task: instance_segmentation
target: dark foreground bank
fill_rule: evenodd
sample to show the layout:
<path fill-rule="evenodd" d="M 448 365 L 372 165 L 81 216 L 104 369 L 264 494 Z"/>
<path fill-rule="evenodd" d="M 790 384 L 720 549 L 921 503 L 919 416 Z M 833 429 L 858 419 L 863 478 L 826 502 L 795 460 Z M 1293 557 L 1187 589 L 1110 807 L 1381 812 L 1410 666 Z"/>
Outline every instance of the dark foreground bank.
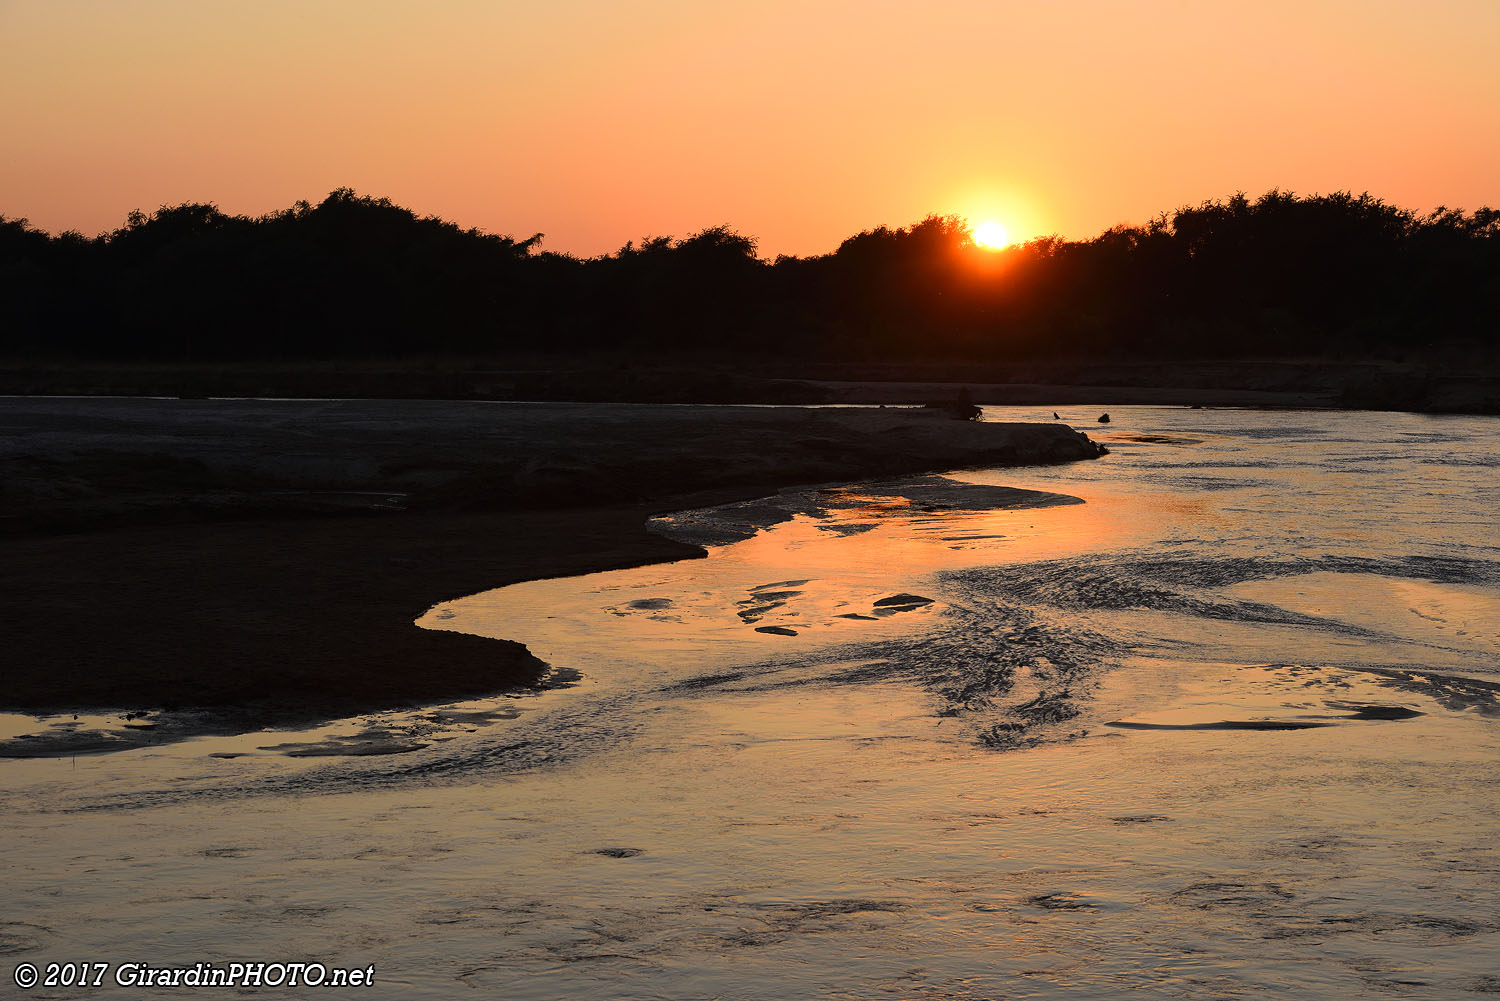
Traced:
<path fill-rule="evenodd" d="M 411 703 L 448 700 L 545 683 L 546 668 L 518 644 L 418 629 L 411 621 L 440 600 L 537 577 L 566 575 L 701 555 L 700 551 L 648 533 L 642 526 L 652 513 L 767 493 L 790 484 L 841 481 L 964 467 L 1066 462 L 1100 454 L 1089 438 L 1061 424 L 973 424 L 924 411 L 364 402 L 215 402 L 15 399 L 0 401 L 0 514 L 7 663 L 0 708 L 23 711 L 203 709 L 195 728 L 222 729 L 328 718 Z"/>

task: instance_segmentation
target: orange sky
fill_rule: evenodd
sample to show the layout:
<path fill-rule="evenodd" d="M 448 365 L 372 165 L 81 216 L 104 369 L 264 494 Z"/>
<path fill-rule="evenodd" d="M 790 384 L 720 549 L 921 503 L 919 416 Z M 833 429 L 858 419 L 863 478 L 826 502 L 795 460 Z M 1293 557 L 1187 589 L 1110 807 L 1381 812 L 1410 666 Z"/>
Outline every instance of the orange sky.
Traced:
<path fill-rule="evenodd" d="M 592 256 L 648 234 L 683 234 L 722 222 L 759 238 L 763 255 L 822 253 L 861 228 L 909 223 L 932 211 L 1002 221 L 1016 238 L 1054 232 L 1073 237 L 1237 190 L 1365 191 L 1409 207 L 1500 205 L 1500 3 L 1495 0 L 1306 2 L 1102 2 L 695 2 L 287 0 L 0 0 L 0 212 L 50 230 L 110 230 L 132 209 L 190 200 L 214 201 L 227 211 L 260 214 L 344 185 L 490 232 L 547 234 L 545 248 Z"/>

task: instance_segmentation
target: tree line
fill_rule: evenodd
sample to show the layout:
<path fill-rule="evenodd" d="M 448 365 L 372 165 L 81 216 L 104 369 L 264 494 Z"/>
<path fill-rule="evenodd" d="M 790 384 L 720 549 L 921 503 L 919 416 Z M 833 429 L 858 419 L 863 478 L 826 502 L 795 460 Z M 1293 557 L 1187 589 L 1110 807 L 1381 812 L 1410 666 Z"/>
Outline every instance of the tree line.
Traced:
<path fill-rule="evenodd" d="M 39 360 L 257 361 L 575 353 L 622 350 L 720 358 L 756 355 L 837 361 L 1150 359 L 1272 357 L 1403 358 L 1443 350 L 1494 352 L 1500 315 L 1500 211 L 1414 213 L 1365 194 L 1235 196 L 1162 214 L 1144 225 L 1116 226 L 1087 241 L 1044 237 L 995 252 L 976 247 L 964 219 L 934 215 L 908 226 L 862 231 L 822 256 L 760 258 L 754 240 L 722 225 L 681 238 L 651 238 L 587 260 L 543 250 L 541 233 L 521 240 L 465 228 L 342 188 L 315 205 L 305 201 L 263 217 L 230 216 L 211 204 L 185 204 L 130 214 L 122 228 L 93 237 L 42 232 L 21 219 L 0 217 L 0 355 Z"/>

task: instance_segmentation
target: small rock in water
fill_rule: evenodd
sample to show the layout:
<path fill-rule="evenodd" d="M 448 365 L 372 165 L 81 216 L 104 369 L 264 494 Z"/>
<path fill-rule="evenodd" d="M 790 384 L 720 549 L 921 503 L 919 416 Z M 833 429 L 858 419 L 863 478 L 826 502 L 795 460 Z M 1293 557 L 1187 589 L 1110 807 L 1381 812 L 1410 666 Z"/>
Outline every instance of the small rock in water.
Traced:
<path fill-rule="evenodd" d="M 660 597 L 635 600 L 628 603 L 629 608 L 643 610 L 657 610 L 666 609 L 672 607 L 673 602 L 670 598 Z"/>
<path fill-rule="evenodd" d="M 762 633 L 790 636 L 794 636 L 799 635 L 797 631 L 788 627 L 778 626 L 763 626 L 756 627 L 755 631 Z"/>
<path fill-rule="evenodd" d="M 1424 713 L 1403 706 L 1374 704 L 1367 705 L 1352 705 L 1347 707 L 1354 710 L 1349 718 L 1363 720 L 1403 720 L 1410 719 L 1424 715 Z"/>
<path fill-rule="evenodd" d="M 1110 416 L 1107 412 L 1102 414 L 1098 419 L 1098 423 L 1105 424 L 1112 422 Z"/>
<path fill-rule="evenodd" d="M 1029 897 L 1026 902 L 1031 905 L 1051 910 L 1078 910 L 1093 909 L 1094 905 L 1077 895 L 1064 892 L 1059 892 Z"/>
<path fill-rule="evenodd" d="M 594 850 L 594 854 L 619 859 L 635 857 L 643 854 L 642 850 L 633 848 L 617 847 L 607 847 Z"/>
<path fill-rule="evenodd" d="M 933 603 L 933 599 L 923 596 L 907 593 L 900 593 L 875 601 L 874 606 L 878 608 L 882 607 L 915 606 Z"/>

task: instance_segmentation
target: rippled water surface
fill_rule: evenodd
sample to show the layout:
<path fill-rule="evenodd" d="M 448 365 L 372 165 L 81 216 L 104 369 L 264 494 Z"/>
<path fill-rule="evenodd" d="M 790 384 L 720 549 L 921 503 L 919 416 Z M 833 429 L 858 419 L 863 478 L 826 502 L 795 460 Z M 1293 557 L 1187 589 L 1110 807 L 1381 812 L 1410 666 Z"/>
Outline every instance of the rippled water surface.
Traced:
<path fill-rule="evenodd" d="M 0 760 L 7 902 L 0 914 L 0 955 L 13 962 L 136 959 L 161 964 L 258 958 L 376 967 L 378 996 L 448 998 L 467 986 L 514 998 L 986 998 L 1479 996 L 1500 991 L 1500 739 L 1500 420 L 1464 417 L 1111 407 L 1112 424 L 1086 426 L 1113 454 L 1096 462 L 792 491 L 764 501 L 661 518 L 658 531 L 714 543 L 708 559 L 512 587 L 437 604 L 420 624 L 521 640 L 575 683 L 550 692 L 338 722 L 316 731 L 221 737 L 78 759 Z M 11 717 L 0 736 L 58 722 Z M 1040 420 L 1032 410 L 994 409 L 986 419 Z"/>

